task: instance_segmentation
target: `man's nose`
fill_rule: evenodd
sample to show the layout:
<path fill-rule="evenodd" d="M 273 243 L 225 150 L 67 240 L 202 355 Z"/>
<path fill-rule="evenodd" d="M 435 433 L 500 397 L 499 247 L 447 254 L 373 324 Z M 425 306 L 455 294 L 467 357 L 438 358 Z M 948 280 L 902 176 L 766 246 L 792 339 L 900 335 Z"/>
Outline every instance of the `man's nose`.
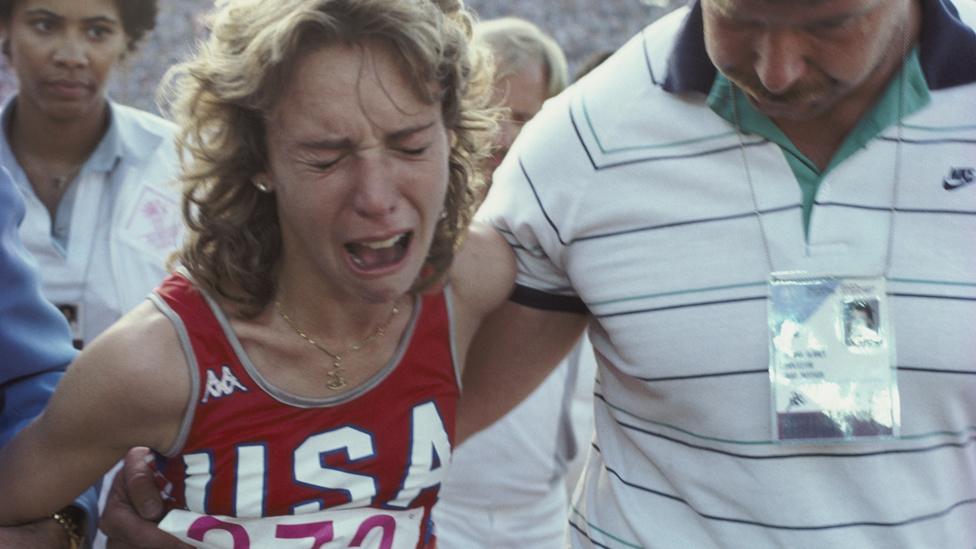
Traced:
<path fill-rule="evenodd" d="M 773 94 L 780 94 L 786 92 L 797 82 L 801 80 L 807 68 L 806 53 L 803 38 L 798 36 L 797 32 L 789 29 L 767 29 L 757 37 L 754 71 L 766 90 Z"/>

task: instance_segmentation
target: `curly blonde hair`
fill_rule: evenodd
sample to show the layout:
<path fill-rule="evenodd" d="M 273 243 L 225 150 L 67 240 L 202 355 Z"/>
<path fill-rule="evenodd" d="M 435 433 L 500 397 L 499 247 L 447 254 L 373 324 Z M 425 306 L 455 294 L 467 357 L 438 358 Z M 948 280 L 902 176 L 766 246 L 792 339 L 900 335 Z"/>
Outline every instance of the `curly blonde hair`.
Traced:
<path fill-rule="evenodd" d="M 488 156 L 497 113 L 488 106 L 492 79 L 490 57 L 471 41 L 473 17 L 458 0 L 218 0 L 212 19 L 212 34 L 192 59 L 171 69 L 165 77 L 162 98 L 180 129 L 177 140 L 182 153 L 183 213 L 189 229 L 187 241 L 175 257 L 197 281 L 240 306 L 238 314 L 251 317 L 263 310 L 274 296 L 274 272 L 281 250 L 281 236 L 274 195 L 262 193 L 250 182 L 253 176 L 268 169 L 264 122 L 273 107 L 282 82 L 287 82 L 298 56 L 312 47 L 369 42 L 385 44 L 399 59 L 418 96 L 432 103 L 440 100 L 445 126 L 452 136 L 449 160 L 449 181 L 443 217 L 439 220 L 425 266 L 412 289 L 419 292 L 436 281 L 447 271 L 471 221 L 478 193 L 486 178 L 479 167 Z"/>

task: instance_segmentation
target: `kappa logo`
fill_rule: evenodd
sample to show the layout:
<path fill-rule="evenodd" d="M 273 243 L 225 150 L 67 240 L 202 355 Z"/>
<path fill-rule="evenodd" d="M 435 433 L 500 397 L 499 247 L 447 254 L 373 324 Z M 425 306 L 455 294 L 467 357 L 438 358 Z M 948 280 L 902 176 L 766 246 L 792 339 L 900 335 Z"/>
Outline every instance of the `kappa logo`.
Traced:
<path fill-rule="evenodd" d="M 228 366 L 224 365 L 221 370 L 221 377 L 218 378 L 217 374 L 212 370 L 207 369 L 207 376 L 205 394 L 202 402 L 205 403 L 212 397 L 216 399 L 221 397 L 230 395 L 236 390 L 247 392 L 247 388 L 241 384 L 239 380 L 234 375 Z"/>
<path fill-rule="evenodd" d="M 950 173 L 943 181 L 943 188 L 946 190 L 952 190 L 971 184 L 976 183 L 976 168 L 971 167 L 959 168 L 950 168 Z"/>

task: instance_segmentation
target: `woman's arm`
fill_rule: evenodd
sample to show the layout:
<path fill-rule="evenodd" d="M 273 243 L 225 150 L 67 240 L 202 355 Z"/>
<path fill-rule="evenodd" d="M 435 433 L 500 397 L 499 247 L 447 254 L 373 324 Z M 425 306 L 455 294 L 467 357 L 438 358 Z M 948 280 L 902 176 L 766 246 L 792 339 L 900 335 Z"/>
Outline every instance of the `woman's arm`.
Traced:
<path fill-rule="evenodd" d="M 456 438 L 458 443 L 495 422 L 516 406 L 541 384 L 578 341 L 586 324 L 586 317 L 578 313 L 551 311 L 531 308 L 509 301 L 494 311 L 482 322 L 468 351 L 463 379 L 463 395 L 458 404 Z"/>
<path fill-rule="evenodd" d="M 44 412 L 0 451 L 0 525 L 19 524 L 47 516 L 68 504 L 119 460 L 131 446 L 147 446 L 165 450 L 175 440 L 189 397 L 190 384 L 187 366 L 174 329 L 166 318 L 147 302 L 134 310 L 92 343 L 69 368 Z"/>
<path fill-rule="evenodd" d="M 508 243 L 492 228 L 482 224 L 475 224 L 452 269 L 451 282 L 461 308 L 458 348 L 466 354 L 462 397 L 459 402 L 456 435 L 458 443 L 497 420 L 528 396 L 558 364 L 580 337 L 587 318 L 582 314 L 535 309 L 507 301 L 514 287 L 515 266 L 514 255 Z"/>

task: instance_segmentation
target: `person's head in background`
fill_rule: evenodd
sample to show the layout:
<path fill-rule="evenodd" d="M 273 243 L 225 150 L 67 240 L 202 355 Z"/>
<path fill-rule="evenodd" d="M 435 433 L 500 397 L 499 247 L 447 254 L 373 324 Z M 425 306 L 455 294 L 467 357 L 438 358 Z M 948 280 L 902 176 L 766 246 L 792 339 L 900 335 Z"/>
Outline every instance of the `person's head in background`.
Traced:
<path fill-rule="evenodd" d="M 499 165 L 524 124 L 538 112 L 545 100 L 560 93 L 568 84 L 568 70 L 565 55 L 555 40 L 528 21 L 512 17 L 507 17 L 479 22 L 475 28 L 475 39 L 489 47 L 495 60 L 494 101 L 509 110 L 503 116 L 489 168 L 493 171 Z"/>
<path fill-rule="evenodd" d="M 97 118 L 105 114 L 106 87 L 113 69 L 126 54 L 135 50 L 140 39 L 155 26 L 158 0 L 0 0 L 0 28 L 3 56 L 17 77 L 19 85 L 18 113 L 29 109 L 34 114 L 62 121 L 91 116 Z"/>

